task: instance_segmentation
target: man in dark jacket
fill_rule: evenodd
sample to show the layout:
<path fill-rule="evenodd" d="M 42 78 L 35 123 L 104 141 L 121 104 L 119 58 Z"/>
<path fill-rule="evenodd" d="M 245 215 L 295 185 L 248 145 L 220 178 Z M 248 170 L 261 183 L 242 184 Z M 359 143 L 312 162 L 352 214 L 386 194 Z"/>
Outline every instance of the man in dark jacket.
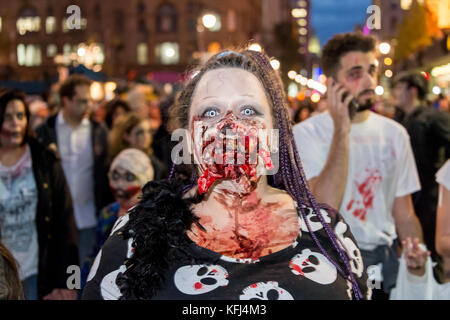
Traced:
<path fill-rule="evenodd" d="M 412 195 L 414 207 L 423 228 L 425 242 L 432 255 L 433 260 L 437 261 L 439 265 L 435 269 L 435 275 L 438 281 L 442 281 L 441 260 L 435 249 L 436 211 L 438 199 L 438 185 L 435 180 L 435 175 L 438 170 L 450 156 L 450 117 L 448 113 L 438 111 L 426 106 L 425 101 L 427 90 L 427 82 L 421 74 L 413 73 L 399 75 L 394 82 L 393 94 L 396 105 L 400 110 L 397 114 L 396 118 L 407 130 L 411 140 L 411 144 L 415 159 L 422 189 Z"/>
<path fill-rule="evenodd" d="M 61 159 L 63 168 L 65 173 L 73 200 L 75 219 L 78 230 L 79 246 L 79 256 L 80 262 L 84 261 L 90 250 L 94 241 L 98 212 L 105 206 L 113 200 L 108 184 L 106 163 L 107 149 L 107 132 L 106 127 L 88 118 L 91 111 L 90 80 L 80 75 L 71 75 L 61 86 L 59 91 L 62 107 L 59 113 L 51 117 L 42 125 L 36 129 L 38 135 L 41 142 L 57 151 Z"/>
<path fill-rule="evenodd" d="M 29 142 L 34 174 L 38 191 L 38 199 L 36 219 L 36 223 L 38 234 L 39 251 L 38 294 L 39 299 L 73 299 L 66 289 L 68 276 L 67 268 L 72 265 L 78 265 L 78 259 L 77 236 L 70 194 L 62 168 L 56 154 L 50 150 L 46 150 L 36 140 L 32 139 Z"/>

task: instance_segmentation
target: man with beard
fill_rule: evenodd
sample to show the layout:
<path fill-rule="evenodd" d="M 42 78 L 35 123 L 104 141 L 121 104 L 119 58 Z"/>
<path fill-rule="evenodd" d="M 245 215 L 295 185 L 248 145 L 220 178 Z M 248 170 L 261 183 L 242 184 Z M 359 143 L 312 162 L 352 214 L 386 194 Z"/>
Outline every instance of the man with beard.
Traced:
<path fill-rule="evenodd" d="M 293 131 L 305 173 L 313 193 L 319 202 L 326 202 L 339 210 L 350 227 L 360 248 L 365 267 L 370 276 L 380 275 L 372 280 L 374 298 L 386 298 L 390 291 L 395 285 L 398 263 L 396 252 L 397 243 L 409 237 L 419 239 L 422 243 L 422 231 L 411 201 L 411 194 L 421 189 L 418 175 L 407 132 L 401 125 L 387 118 L 370 111 L 375 99 L 374 90 L 377 84 L 377 76 L 376 43 L 374 39 L 359 33 L 337 34 L 325 45 L 322 56 L 322 67 L 327 78 L 327 97 L 328 111 L 311 118 L 294 126 Z M 414 273 L 423 275 L 424 269 L 410 270 Z"/>

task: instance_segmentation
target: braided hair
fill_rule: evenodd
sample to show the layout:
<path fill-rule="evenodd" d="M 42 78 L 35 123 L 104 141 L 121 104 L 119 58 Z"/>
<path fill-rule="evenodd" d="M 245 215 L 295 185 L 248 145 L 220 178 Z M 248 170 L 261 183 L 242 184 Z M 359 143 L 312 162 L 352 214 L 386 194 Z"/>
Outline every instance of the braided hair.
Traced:
<path fill-rule="evenodd" d="M 320 251 L 336 268 L 341 275 L 352 283 L 356 300 L 363 297 L 350 266 L 350 259 L 347 253 L 340 245 L 336 235 L 330 226 L 326 223 L 319 210 L 324 209 L 338 215 L 336 210 L 324 204 L 318 204 L 310 191 L 292 132 L 291 121 L 288 112 L 284 90 L 282 82 L 278 74 L 271 66 L 269 57 L 265 53 L 249 50 L 241 50 L 239 51 L 224 51 L 213 56 L 200 69 L 196 70 L 193 77 L 189 80 L 184 89 L 178 96 L 176 101 L 169 111 L 170 115 L 169 126 L 170 131 L 180 128 L 186 128 L 188 124 L 189 111 L 194 91 L 202 76 L 208 71 L 221 68 L 239 68 L 252 73 L 259 79 L 263 86 L 272 109 L 272 115 L 275 119 L 274 127 L 279 130 L 279 146 L 280 168 L 273 176 L 269 176 L 269 183 L 273 186 L 286 191 L 294 200 L 313 239 Z M 345 266 L 345 271 L 330 257 L 313 231 L 306 216 L 306 207 L 311 208 L 318 218 L 331 242 Z M 186 191 L 196 184 L 196 171 L 192 167 L 190 184 L 185 186 Z M 176 170 L 173 165 L 169 179 L 173 177 Z"/>

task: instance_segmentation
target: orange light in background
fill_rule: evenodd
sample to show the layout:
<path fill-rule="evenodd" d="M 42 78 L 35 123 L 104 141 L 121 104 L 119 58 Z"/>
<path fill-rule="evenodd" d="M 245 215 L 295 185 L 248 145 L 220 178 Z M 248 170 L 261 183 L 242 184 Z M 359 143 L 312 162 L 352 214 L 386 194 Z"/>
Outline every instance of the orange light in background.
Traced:
<path fill-rule="evenodd" d="M 450 28 L 450 0 L 426 0 L 426 3 L 428 8 L 434 15 L 437 19 L 438 28 L 443 29 L 445 29 Z"/>
<path fill-rule="evenodd" d="M 311 95 L 311 100 L 314 104 L 315 103 L 319 102 L 321 98 L 319 93 L 315 92 Z"/>
<path fill-rule="evenodd" d="M 213 54 L 217 53 L 221 50 L 221 46 L 219 42 L 211 42 L 208 46 L 208 52 Z"/>
<path fill-rule="evenodd" d="M 392 59 L 388 57 L 387 56 L 384 60 L 384 63 L 388 66 L 390 66 L 392 63 Z"/>
<path fill-rule="evenodd" d="M 303 101 L 305 98 L 306 97 L 304 91 L 299 91 L 297 95 L 297 99 L 301 101 Z"/>
<path fill-rule="evenodd" d="M 93 81 L 90 87 L 90 93 L 93 100 L 97 101 L 102 100 L 104 96 L 104 92 L 102 84 L 99 83 L 99 82 Z"/>

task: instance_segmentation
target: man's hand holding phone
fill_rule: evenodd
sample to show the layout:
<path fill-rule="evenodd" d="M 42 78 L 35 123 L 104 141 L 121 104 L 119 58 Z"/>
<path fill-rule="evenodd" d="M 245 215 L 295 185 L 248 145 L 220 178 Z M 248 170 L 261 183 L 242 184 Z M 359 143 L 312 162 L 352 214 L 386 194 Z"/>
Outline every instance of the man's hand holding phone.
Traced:
<path fill-rule="evenodd" d="M 349 104 L 354 97 L 340 84 L 335 81 L 331 76 L 327 80 L 327 103 L 329 112 L 334 124 L 335 130 L 342 131 L 346 133 L 350 132 L 350 124 L 351 124 L 349 108 Z M 344 94 L 346 96 L 344 99 Z"/>

